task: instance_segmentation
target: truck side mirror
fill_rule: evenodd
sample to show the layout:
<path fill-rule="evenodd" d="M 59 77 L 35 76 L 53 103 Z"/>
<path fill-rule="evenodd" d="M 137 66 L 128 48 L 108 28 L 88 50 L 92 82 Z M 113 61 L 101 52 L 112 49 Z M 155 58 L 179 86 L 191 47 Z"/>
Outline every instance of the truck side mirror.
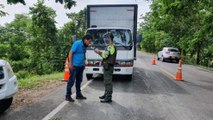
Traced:
<path fill-rule="evenodd" d="M 137 36 L 137 42 L 141 42 L 142 40 L 142 34 L 138 35 Z"/>

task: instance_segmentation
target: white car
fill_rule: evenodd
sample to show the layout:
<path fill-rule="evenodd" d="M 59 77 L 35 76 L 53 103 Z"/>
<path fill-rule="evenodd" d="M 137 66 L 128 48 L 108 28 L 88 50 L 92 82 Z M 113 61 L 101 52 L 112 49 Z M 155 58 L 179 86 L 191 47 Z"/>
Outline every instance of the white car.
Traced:
<path fill-rule="evenodd" d="M 170 47 L 164 47 L 161 52 L 160 50 L 157 55 L 157 59 L 160 60 L 162 60 L 164 63 L 164 61 L 169 60 L 171 63 L 174 59 L 178 64 L 180 57 L 180 53 L 178 48 Z"/>
<path fill-rule="evenodd" d="M 12 103 L 13 97 L 16 94 L 18 90 L 18 84 L 16 76 L 15 76 L 11 67 L 9 63 L 4 60 L 1 60 L 0 58 L 0 113 L 4 112 L 5 110 L 9 108 Z"/>

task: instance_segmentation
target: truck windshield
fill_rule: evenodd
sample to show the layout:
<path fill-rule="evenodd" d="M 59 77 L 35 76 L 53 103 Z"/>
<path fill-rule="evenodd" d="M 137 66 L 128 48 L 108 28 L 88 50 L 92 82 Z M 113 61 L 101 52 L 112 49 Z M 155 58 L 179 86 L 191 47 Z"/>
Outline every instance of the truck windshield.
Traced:
<path fill-rule="evenodd" d="M 113 34 L 114 37 L 113 42 L 117 49 L 129 50 L 132 49 L 133 42 L 132 39 L 130 30 L 126 29 L 91 29 L 93 30 L 89 30 L 88 29 L 87 34 L 89 34 L 93 36 L 93 40 L 90 45 L 90 48 L 95 47 L 100 49 L 104 49 L 107 44 L 106 42 L 107 36 L 109 33 Z"/>

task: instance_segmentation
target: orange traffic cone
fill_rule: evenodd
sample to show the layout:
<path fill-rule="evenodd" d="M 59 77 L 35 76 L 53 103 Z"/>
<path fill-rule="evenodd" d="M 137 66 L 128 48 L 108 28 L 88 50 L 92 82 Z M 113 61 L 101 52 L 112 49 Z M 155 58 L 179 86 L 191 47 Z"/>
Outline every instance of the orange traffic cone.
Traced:
<path fill-rule="evenodd" d="M 182 59 L 180 59 L 179 62 L 179 67 L 182 67 Z"/>
<path fill-rule="evenodd" d="M 182 67 L 178 67 L 178 71 L 176 73 L 176 78 L 174 78 L 175 80 L 182 81 Z"/>
<path fill-rule="evenodd" d="M 155 55 L 152 61 L 152 65 L 156 65 L 156 62 Z"/>
<path fill-rule="evenodd" d="M 69 70 L 69 64 L 68 66 L 69 62 L 68 64 L 68 58 L 66 58 L 65 66 L 64 75 L 64 80 L 67 81 L 69 80 L 70 73 Z"/>

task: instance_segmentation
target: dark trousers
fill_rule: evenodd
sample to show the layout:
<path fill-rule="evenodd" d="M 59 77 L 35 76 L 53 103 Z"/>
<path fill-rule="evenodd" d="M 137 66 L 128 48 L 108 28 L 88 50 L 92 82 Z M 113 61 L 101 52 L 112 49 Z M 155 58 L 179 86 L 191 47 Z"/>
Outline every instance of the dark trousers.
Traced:
<path fill-rule="evenodd" d="M 107 71 L 105 68 L 104 71 L 104 79 L 105 91 L 105 95 L 110 96 L 112 95 L 113 91 L 113 87 L 112 82 L 113 74 L 114 66 L 113 65 L 109 65 Z"/>
<path fill-rule="evenodd" d="M 81 91 L 80 87 L 81 89 L 81 84 L 83 76 L 83 72 L 85 67 L 84 66 L 80 67 L 76 67 L 75 65 L 74 69 L 69 69 L 70 73 L 70 75 L 69 79 L 67 83 L 66 96 L 70 96 L 72 94 L 71 89 L 75 82 L 76 90 L 76 96 L 81 96 Z"/>

